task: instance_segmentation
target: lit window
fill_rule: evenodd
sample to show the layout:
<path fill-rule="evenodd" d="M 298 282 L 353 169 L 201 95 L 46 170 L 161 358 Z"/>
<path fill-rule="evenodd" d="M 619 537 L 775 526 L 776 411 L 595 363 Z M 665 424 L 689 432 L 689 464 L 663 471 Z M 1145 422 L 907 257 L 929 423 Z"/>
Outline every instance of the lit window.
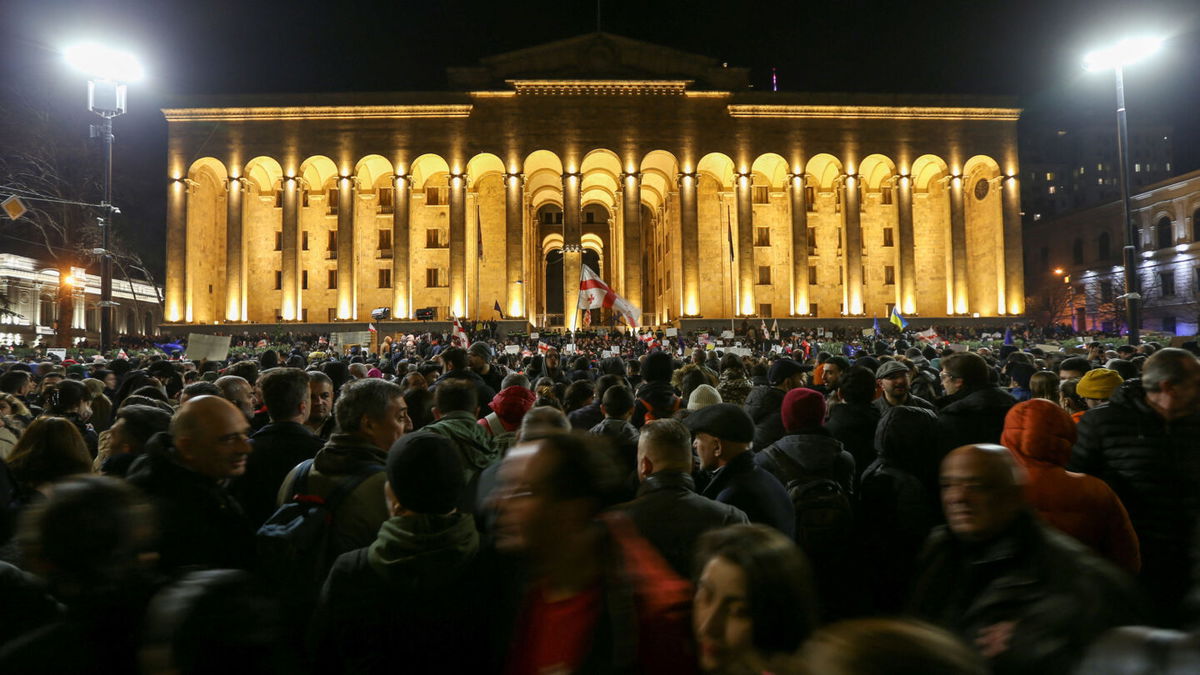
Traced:
<path fill-rule="evenodd" d="M 1056 193 L 1056 186 L 1051 185 L 1048 189 L 1048 194 L 1052 195 Z"/>
<path fill-rule="evenodd" d="M 1143 166 L 1139 163 L 1135 163 L 1135 172 L 1141 172 Z"/>
<path fill-rule="evenodd" d="M 1168 172 L 1172 171 L 1171 170 L 1171 163 L 1169 162 L 1168 161 L 1165 165 L 1165 170 Z"/>
<path fill-rule="evenodd" d="M 1104 170 L 1104 166 L 1102 163 L 1098 163 L 1097 165 L 1097 169 L 1098 171 L 1102 171 Z"/>
<path fill-rule="evenodd" d="M 1046 181 L 1051 181 L 1055 180 L 1055 176 L 1054 172 L 1046 172 L 1045 177 Z"/>
<path fill-rule="evenodd" d="M 1102 178 L 1098 178 L 1097 181 L 1097 185 L 1104 185 L 1104 179 Z"/>

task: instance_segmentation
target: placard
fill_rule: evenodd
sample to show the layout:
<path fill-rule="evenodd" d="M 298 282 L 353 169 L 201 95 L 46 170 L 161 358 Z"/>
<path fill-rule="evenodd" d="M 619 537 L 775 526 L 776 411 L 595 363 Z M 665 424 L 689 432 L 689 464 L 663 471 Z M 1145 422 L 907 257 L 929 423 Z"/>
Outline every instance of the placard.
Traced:
<path fill-rule="evenodd" d="M 49 348 L 45 350 L 48 356 L 57 356 L 61 361 L 66 359 L 66 348 Z"/>
<path fill-rule="evenodd" d="M 189 333 L 187 350 L 185 355 L 187 359 L 194 361 L 205 359 L 212 361 L 219 361 L 227 358 L 230 346 L 230 336 L 219 336 Z"/>
<path fill-rule="evenodd" d="M 352 332 L 339 332 L 331 333 L 330 338 L 330 345 L 334 346 L 359 345 L 369 345 L 371 342 L 371 331 L 354 331 Z"/>
<path fill-rule="evenodd" d="M 535 340 L 539 339 L 539 333 L 535 332 L 531 332 L 529 335 L 530 339 Z"/>
<path fill-rule="evenodd" d="M 873 336 L 875 332 L 873 328 L 868 328 L 863 330 L 862 328 L 861 335 L 867 337 Z"/>
<path fill-rule="evenodd" d="M 608 358 L 617 357 L 619 354 L 618 350 L 612 349 L 607 349 L 602 351 L 602 358 Z"/>
<path fill-rule="evenodd" d="M 563 346 L 562 352 L 565 354 L 571 354 L 576 353 L 576 343 L 568 343 Z"/>
<path fill-rule="evenodd" d="M 673 327 L 665 329 L 665 335 L 668 337 L 674 337 L 678 335 L 678 329 Z"/>
<path fill-rule="evenodd" d="M 964 344 L 949 344 L 948 346 L 952 351 L 956 352 L 965 352 L 969 350 L 969 346 Z"/>
<path fill-rule="evenodd" d="M 753 353 L 749 348 L 741 347 L 732 347 L 725 350 L 729 353 L 735 354 L 740 357 L 749 356 Z"/>
<path fill-rule="evenodd" d="M 1061 347 L 1059 345 L 1047 344 L 1036 344 L 1035 347 L 1040 348 L 1043 352 L 1050 353 L 1057 353 L 1061 351 Z"/>
<path fill-rule="evenodd" d="M 509 354 L 520 354 L 520 345 L 505 345 L 505 352 Z"/>
<path fill-rule="evenodd" d="M 721 332 L 721 337 L 725 339 L 732 339 L 734 336 L 734 332 L 731 330 L 725 330 Z"/>
<path fill-rule="evenodd" d="M 825 329 L 822 327 L 818 327 L 817 330 L 817 335 L 822 337 L 825 336 Z"/>

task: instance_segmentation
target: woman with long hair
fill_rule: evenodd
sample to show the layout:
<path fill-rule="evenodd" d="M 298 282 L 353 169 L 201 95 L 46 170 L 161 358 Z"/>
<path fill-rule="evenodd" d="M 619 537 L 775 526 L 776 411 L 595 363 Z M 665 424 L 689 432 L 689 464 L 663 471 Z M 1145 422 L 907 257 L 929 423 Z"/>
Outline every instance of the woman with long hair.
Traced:
<path fill-rule="evenodd" d="M 73 421 L 60 417 L 43 416 L 34 421 L 24 432 L 6 461 L 17 484 L 19 500 L 26 503 L 40 499 L 41 491 L 50 484 L 66 476 L 92 473 L 92 459 L 82 436 Z"/>
<path fill-rule="evenodd" d="M 45 396 L 46 407 L 43 416 L 61 417 L 70 421 L 77 429 L 83 438 L 92 457 L 96 456 L 98 449 L 98 434 L 89 422 L 93 414 L 91 393 L 85 385 L 76 380 L 61 380 Z"/>
<path fill-rule="evenodd" d="M 698 542 L 696 593 L 693 606 L 693 627 L 699 650 L 699 665 L 705 673 L 763 672 L 768 669 L 787 673 L 788 667 L 777 667 L 788 663 L 816 626 L 815 592 L 806 558 L 791 540 L 772 528 L 762 525 L 738 525 L 707 532 Z"/>

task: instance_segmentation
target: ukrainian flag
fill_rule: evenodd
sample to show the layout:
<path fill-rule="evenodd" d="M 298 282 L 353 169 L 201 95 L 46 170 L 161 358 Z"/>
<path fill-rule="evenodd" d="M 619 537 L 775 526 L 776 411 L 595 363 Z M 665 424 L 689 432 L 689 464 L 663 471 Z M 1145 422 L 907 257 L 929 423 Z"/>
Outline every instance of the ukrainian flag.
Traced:
<path fill-rule="evenodd" d="M 889 316 L 889 321 L 899 329 L 902 330 L 908 327 L 908 323 L 899 313 L 896 307 L 894 305 Z"/>

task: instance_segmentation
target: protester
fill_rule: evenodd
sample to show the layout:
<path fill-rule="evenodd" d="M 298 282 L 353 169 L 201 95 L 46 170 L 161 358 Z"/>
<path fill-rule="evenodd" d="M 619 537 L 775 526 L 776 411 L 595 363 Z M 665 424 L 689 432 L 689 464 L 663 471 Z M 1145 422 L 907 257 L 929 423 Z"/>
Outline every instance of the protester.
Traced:
<path fill-rule="evenodd" d="M 808 567 L 803 555 L 789 539 L 773 529 L 760 525 L 737 525 L 709 532 L 700 539 L 697 560 L 697 589 L 693 609 L 693 622 L 701 669 L 705 672 L 793 672 L 797 664 L 790 659 L 816 627 L 815 594 Z"/>
<path fill-rule="evenodd" d="M 1128 577 L 1071 538 L 1041 524 L 1032 513 L 1024 493 L 1024 476 L 1005 447 L 978 443 L 953 450 L 941 463 L 942 501 L 948 526 L 936 530 L 925 547 L 909 608 L 921 618 L 952 631 L 977 650 L 994 673 L 1071 672 L 1090 642 L 1108 628 L 1138 620 L 1138 601 Z"/>
<path fill-rule="evenodd" d="M 727 402 L 706 407 L 689 416 L 684 422 L 693 435 L 693 446 L 699 459 L 701 469 L 710 473 L 711 477 L 701 494 L 716 501 L 732 505 L 745 512 L 751 522 L 769 525 L 790 538 L 795 535 L 795 515 L 791 500 L 779 479 L 756 464 L 754 454 L 748 450 L 753 439 L 754 427 L 749 415 L 739 406 Z"/>
<path fill-rule="evenodd" d="M 637 445 L 637 473 L 640 483 L 636 498 L 620 507 L 631 518 L 641 534 L 650 542 L 681 577 L 688 578 L 692 576 L 697 542 L 706 531 L 730 525 L 749 523 L 746 514 L 736 507 L 697 495 L 692 475 L 693 468 L 691 434 L 683 424 L 675 420 L 656 420 L 643 425 Z"/>
<path fill-rule="evenodd" d="M 947 395 L 937 401 L 939 421 L 938 440 L 944 452 L 971 443 L 998 443 L 1007 412 L 1017 402 L 1009 393 L 989 382 L 989 368 L 987 362 L 977 354 L 969 352 L 954 353 L 944 360 L 941 379 Z"/>
<path fill-rule="evenodd" d="M 1128 512 L 1139 541 L 1142 564 L 1140 582 L 1153 601 L 1158 619 L 1168 626 L 1180 625 L 1180 603 L 1191 583 L 1189 556 L 1200 513 L 1200 502 L 1195 497 L 1200 482 L 1200 360 L 1190 353 L 1173 347 L 1159 350 L 1145 362 L 1141 379 L 1125 382 L 1112 393 L 1109 404 L 1091 409 L 1082 418 L 1068 468 L 1100 478 L 1112 488 Z"/>

